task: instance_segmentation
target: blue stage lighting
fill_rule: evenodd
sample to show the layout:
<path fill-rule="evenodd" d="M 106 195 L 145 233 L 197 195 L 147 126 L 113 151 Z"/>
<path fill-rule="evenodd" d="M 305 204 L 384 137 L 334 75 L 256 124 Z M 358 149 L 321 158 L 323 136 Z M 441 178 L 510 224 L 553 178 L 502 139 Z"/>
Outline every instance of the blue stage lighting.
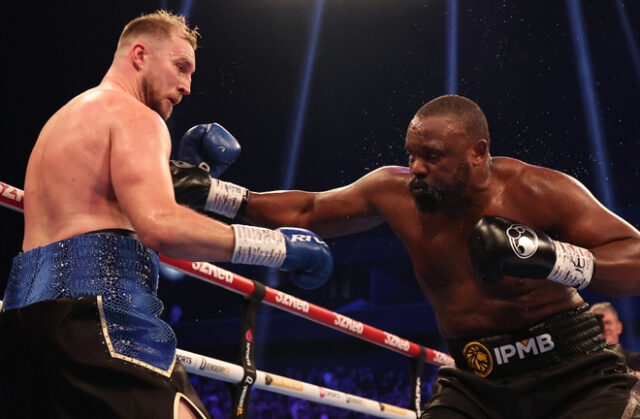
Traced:
<path fill-rule="evenodd" d="M 301 136 L 305 121 L 308 98 L 313 71 L 317 46 L 318 37 L 320 32 L 324 7 L 324 0 L 316 0 L 313 14 L 308 47 L 298 90 L 298 98 L 293 123 L 292 134 L 288 148 L 289 152 L 282 182 L 283 189 L 291 189 L 294 183 L 297 167 L 298 157 L 301 140 Z"/>
<path fill-rule="evenodd" d="M 598 197 L 610 210 L 615 211 L 615 199 L 613 191 L 609 186 L 613 181 L 609 169 L 610 162 L 607 153 L 605 136 L 601 121 L 601 113 L 598 106 L 598 101 L 592 69 L 586 32 L 579 0 L 566 0 L 572 36 L 576 57 L 576 61 L 583 103 L 583 110 L 586 116 L 587 128 L 587 134 L 594 161 L 593 163 Z M 620 299 L 621 320 L 628 325 L 634 324 L 634 308 L 631 299 L 625 298 Z M 626 328 L 624 347 L 632 348 L 635 342 L 635 335 L 633 327 Z"/>
<path fill-rule="evenodd" d="M 325 0 L 316 0 L 314 6 L 307 50 L 298 88 L 298 97 L 293 120 L 292 133 L 289 144 L 286 165 L 282 180 L 282 189 L 293 189 L 295 179 L 302 132 L 304 125 L 308 100 L 314 65 L 319 34 L 320 32 Z M 261 306 L 261 315 L 257 318 L 256 333 L 256 366 L 263 363 L 264 351 L 263 346 L 269 332 L 271 308 L 265 305 Z M 266 284 L 273 287 L 281 284 L 278 270 L 270 270 L 267 274 Z"/>
<path fill-rule="evenodd" d="M 179 14 L 185 16 L 185 18 L 188 18 L 190 14 L 193 2 L 193 0 L 183 0 L 183 1 L 179 10 Z"/>
<path fill-rule="evenodd" d="M 582 97 L 583 110 L 586 116 L 587 128 L 587 135 L 593 156 L 595 177 L 598 198 L 611 210 L 615 210 L 613 193 L 609 185 L 613 182 L 609 170 L 609 161 L 606 148 L 606 141 L 601 121 L 601 114 L 599 110 L 597 92 L 595 86 L 585 28 L 580 5 L 578 0 L 566 0 L 576 59 L 577 69 Z"/>
<path fill-rule="evenodd" d="M 634 68 L 638 84 L 640 82 L 640 54 L 637 43 L 635 38 L 622 0 L 616 0 L 616 6 L 627 44 Z"/>
<path fill-rule="evenodd" d="M 458 28 L 457 22 L 458 8 L 458 0 L 448 0 L 447 5 L 447 16 L 446 39 L 446 55 L 447 70 L 446 79 L 446 94 L 456 94 L 458 88 L 457 84 L 458 76 L 458 61 L 457 50 Z"/>

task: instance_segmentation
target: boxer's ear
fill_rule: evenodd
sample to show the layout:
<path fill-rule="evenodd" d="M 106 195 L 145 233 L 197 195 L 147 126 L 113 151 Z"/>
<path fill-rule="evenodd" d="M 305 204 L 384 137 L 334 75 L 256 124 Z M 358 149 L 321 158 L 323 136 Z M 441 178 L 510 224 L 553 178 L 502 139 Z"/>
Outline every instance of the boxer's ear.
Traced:
<path fill-rule="evenodd" d="M 145 45 L 140 43 L 136 43 L 131 47 L 129 55 L 133 64 L 135 69 L 139 70 L 143 67 L 146 57 L 147 53 L 147 49 Z"/>
<path fill-rule="evenodd" d="M 473 144 L 471 148 L 471 158 L 474 163 L 479 163 L 484 160 L 487 156 L 489 149 L 488 143 L 485 139 L 481 138 L 481 139 L 476 140 Z"/>

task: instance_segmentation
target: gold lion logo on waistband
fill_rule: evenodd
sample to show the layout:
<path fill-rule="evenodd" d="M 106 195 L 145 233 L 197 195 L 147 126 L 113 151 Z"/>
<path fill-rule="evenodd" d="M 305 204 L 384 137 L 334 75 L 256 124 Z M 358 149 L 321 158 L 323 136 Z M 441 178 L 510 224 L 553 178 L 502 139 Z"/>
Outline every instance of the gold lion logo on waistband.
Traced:
<path fill-rule="evenodd" d="M 479 342 L 474 341 L 468 343 L 464 348 L 462 352 L 468 365 L 473 371 L 477 375 L 484 377 L 488 376 L 492 372 L 493 366 L 493 359 L 488 349 Z"/>

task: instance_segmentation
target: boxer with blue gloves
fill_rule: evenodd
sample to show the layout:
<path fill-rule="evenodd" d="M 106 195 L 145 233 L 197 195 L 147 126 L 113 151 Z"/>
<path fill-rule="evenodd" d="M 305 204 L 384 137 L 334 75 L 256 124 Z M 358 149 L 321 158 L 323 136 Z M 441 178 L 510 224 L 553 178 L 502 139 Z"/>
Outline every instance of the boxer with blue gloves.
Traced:
<path fill-rule="evenodd" d="M 176 353 L 176 334 L 160 316 L 164 306 L 158 297 L 159 253 L 170 258 L 194 261 L 247 263 L 289 270 L 301 285 L 310 288 L 325 281 L 331 272 L 332 259 L 326 244 L 309 231 L 294 229 L 273 230 L 218 222 L 177 203 L 168 163 L 171 153 L 171 138 L 165 122 L 181 99 L 190 94 L 199 32 L 189 27 L 184 17 L 161 10 L 130 20 L 121 33 L 112 62 L 100 84 L 78 95 L 61 107 L 42 128 L 29 159 L 24 182 L 24 237 L 22 251 L 15 257 L 3 296 L 4 303 L 0 315 L 0 364 L 5 368 L 0 377 L 0 417 L 209 418 Z M 237 155 L 239 147 L 219 126 L 210 125 L 191 132 L 217 139 L 213 150 L 208 143 L 184 144 L 183 152 L 215 154 L 214 174 L 220 174 Z"/>

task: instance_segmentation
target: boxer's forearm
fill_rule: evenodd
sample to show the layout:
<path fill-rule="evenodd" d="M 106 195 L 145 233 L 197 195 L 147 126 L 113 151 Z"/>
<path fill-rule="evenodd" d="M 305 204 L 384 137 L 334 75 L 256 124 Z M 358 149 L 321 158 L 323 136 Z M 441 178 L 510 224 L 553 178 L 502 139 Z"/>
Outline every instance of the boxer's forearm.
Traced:
<path fill-rule="evenodd" d="M 249 223 L 269 228 L 276 228 L 282 226 L 292 226 L 310 229 L 310 216 L 313 211 L 316 193 L 300 191 L 272 191 L 270 192 L 250 192 L 248 196 L 248 201 L 241 218 Z"/>
<path fill-rule="evenodd" d="M 156 251 L 172 258 L 194 261 L 223 262 L 231 260 L 235 242 L 233 229 L 228 225 L 214 220 L 183 207 L 176 205 L 171 207 L 150 211 L 146 217 L 135 219 L 134 228 L 140 239 L 144 244 Z"/>
<path fill-rule="evenodd" d="M 208 218 L 196 212 L 181 206 L 166 206 L 162 211 L 149 211 L 148 216 L 137 219 L 134 225 L 141 241 L 151 248 L 168 257 L 190 261 L 225 262 L 265 266 L 290 271 L 295 284 L 306 289 L 314 289 L 324 284 L 331 274 L 333 263 L 331 253 L 326 243 L 313 233 L 307 230 L 291 227 L 274 230 L 259 227 L 236 224 L 230 226 Z"/>
<path fill-rule="evenodd" d="M 345 193 L 344 188 L 321 192 L 289 191 L 275 191 L 259 193 L 250 191 L 242 219 L 253 224 L 271 228 L 283 226 L 294 226 L 309 229 L 324 238 L 332 238 L 365 231 L 384 223 L 384 219 L 377 210 L 367 205 L 365 200 L 353 193 Z"/>
<path fill-rule="evenodd" d="M 614 241 L 598 247 L 590 249 L 594 256 L 596 261 L 595 265 L 594 276 L 588 289 L 601 295 L 609 297 L 626 297 L 640 295 L 640 237 L 634 237 Z"/>

